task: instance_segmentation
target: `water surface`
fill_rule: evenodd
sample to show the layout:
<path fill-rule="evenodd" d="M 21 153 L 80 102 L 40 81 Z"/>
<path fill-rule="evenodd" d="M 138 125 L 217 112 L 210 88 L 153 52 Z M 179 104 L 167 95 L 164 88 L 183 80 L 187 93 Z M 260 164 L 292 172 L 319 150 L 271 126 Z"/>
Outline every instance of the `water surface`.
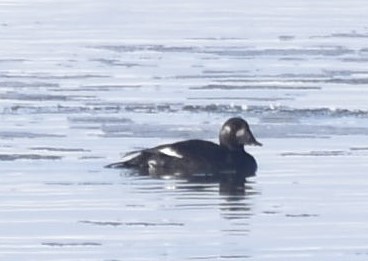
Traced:
<path fill-rule="evenodd" d="M 0 260 L 335 260 L 368 260 L 367 166 L 368 98 L 368 45 L 368 8 L 363 0 L 326 2 L 316 1 L 208 1 L 186 1 L 182 3 L 169 1 L 106 1 L 94 3 L 87 1 L 11 1 L 0 2 L 0 111 L 1 115 L 0 144 L 1 183 L 0 188 Z M 130 175 L 125 171 L 104 169 L 103 166 L 119 159 L 120 153 L 183 139 L 198 138 L 216 141 L 220 126 L 228 117 L 241 116 L 248 120 L 256 137 L 265 146 L 248 148 L 260 164 L 257 177 L 250 179 L 243 193 L 227 193 L 216 183 L 190 183 L 183 180 L 161 180 Z"/>

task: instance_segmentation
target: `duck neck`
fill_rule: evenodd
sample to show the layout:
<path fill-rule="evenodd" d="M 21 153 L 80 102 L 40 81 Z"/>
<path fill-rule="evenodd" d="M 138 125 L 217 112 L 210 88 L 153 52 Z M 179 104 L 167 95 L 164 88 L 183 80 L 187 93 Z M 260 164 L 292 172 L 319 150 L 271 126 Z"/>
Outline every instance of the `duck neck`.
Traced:
<path fill-rule="evenodd" d="M 225 148 L 231 152 L 244 152 L 245 150 L 244 151 L 244 146 L 242 145 L 226 144 L 220 143 L 220 147 L 221 146 Z"/>

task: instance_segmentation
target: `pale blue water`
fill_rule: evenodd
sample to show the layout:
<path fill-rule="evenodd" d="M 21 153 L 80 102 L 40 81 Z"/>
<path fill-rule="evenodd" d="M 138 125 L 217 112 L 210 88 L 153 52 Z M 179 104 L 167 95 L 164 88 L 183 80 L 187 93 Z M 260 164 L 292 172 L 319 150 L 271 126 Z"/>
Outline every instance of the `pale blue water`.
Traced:
<path fill-rule="evenodd" d="M 0 2 L 0 163 L 2 168 L 0 187 L 0 260 L 302 260 L 368 260 L 368 194 L 367 190 L 368 78 L 368 7 L 363 0 L 347 1 L 232 1 L 112 1 L 18 1 L 10 0 Z M 189 138 L 200 138 L 216 141 L 219 128 L 226 119 L 233 116 L 242 116 L 248 120 L 256 137 L 265 146 L 248 148 L 259 163 L 258 175 L 247 184 L 244 195 L 230 195 L 221 191 L 218 184 L 198 184 L 177 180 L 158 180 L 145 177 L 130 176 L 124 171 L 104 169 L 103 165 L 119 160 L 120 153 Z"/>

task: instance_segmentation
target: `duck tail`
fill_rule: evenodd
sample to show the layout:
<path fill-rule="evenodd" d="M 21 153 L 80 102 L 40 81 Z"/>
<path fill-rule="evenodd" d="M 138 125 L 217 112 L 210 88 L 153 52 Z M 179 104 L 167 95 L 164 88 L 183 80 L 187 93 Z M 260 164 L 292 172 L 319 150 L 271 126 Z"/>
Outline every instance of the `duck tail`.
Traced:
<path fill-rule="evenodd" d="M 121 161 L 114 163 L 109 164 L 104 167 L 106 168 L 128 168 L 137 167 L 141 164 L 142 158 L 142 151 L 134 151 L 126 154 L 122 157 Z"/>
<path fill-rule="evenodd" d="M 105 166 L 105 168 L 125 168 L 127 167 L 126 162 L 115 162 L 117 163 L 112 163 Z"/>

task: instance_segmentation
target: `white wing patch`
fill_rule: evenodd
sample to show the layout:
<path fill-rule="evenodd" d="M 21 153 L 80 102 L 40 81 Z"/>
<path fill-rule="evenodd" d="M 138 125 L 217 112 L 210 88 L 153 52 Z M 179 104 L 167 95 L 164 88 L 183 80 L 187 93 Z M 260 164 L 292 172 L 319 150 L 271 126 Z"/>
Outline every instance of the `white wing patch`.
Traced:
<path fill-rule="evenodd" d="M 141 151 L 133 151 L 135 152 L 131 152 L 126 154 L 122 157 L 121 162 L 126 162 L 132 160 L 134 158 L 139 156 L 140 154 L 141 156 Z"/>
<path fill-rule="evenodd" d="M 183 155 L 180 154 L 176 151 L 169 147 L 165 147 L 159 150 L 160 152 L 161 153 L 171 157 L 182 158 L 183 158 Z"/>

